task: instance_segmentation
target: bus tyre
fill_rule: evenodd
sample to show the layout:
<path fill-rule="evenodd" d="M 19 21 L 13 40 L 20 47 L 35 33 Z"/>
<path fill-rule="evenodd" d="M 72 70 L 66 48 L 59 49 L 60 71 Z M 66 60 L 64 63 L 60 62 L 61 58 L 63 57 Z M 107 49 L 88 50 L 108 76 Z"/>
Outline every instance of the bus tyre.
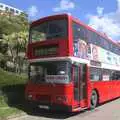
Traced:
<path fill-rule="evenodd" d="M 90 102 L 90 109 L 94 109 L 97 105 L 98 101 L 98 96 L 95 90 L 93 90 L 91 95 Z"/>

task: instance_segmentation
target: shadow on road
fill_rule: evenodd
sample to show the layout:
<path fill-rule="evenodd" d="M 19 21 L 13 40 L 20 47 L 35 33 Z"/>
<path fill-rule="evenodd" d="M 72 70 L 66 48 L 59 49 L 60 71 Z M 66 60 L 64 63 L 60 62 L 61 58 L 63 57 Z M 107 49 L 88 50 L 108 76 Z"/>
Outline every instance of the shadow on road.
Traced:
<path fill-rule="evenodd" d="M 27 114 L 35 116 L 39 117 L 37 116 L 44 117 L 54 119 L 67 119 L 68 118 L 76 115 L 84 112 L 84 111 L 76 113 L 60 112 L 55 112 L 43 110 L 38 109 L 40 110 L 37 110 L 33 112 L 31 113 L 33 114 L 29 113 Z"/>

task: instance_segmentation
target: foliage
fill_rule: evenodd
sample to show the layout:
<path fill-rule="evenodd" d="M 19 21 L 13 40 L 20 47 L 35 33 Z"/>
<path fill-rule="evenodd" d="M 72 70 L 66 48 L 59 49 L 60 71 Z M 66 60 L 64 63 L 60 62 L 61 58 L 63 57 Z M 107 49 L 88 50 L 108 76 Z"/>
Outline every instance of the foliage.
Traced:
<path fill-rule="evenodd" d="M 23 87 L 25 85 L 27 78 L 28 77 L 21 75 L 23 76 L 18 75 L 14 73 L 7 72 L 1 69 L 0 70 L 0 119 L 2 119 L 14 114 L 16 114 L 21 112 L 23 112 L 18 109 L 10 106 L 9 101 L 10 103 L 9 97 L 13 97 L 11 98 L 15 100 L 16 100 L 15 98 L 15 94 L 17 94 L 18 100 L 20 103 L 20 99 L 19 101 L 20 97 L 22 99 L 24 99 L 23 95 L 24 95 Z M 11 96 L 9 94 L 12 92 Z M 21 84 L 22 86 L 20 86 Z M 22 92 L 22 96 L 21 94 Z"/>
<path fill-rule="evenodd" d="M 15 32 L 25 31 L 28 30 L 29 24 L 28 25 L 28 20 L 25 14 L 15 15 L 17 16 L 10 14 L 12 13 L 6 12 L 5 13 L 0 15 L 0 34 L 2 35 L 3 34 L 7 35 L 12 33 Z"/>
<path fill-rule="evenodd" d="M 12 85 L 21 84 L 25 84 L 26 80 L 27 80 L 27 76 L 23 75 L 22 76 L 14 73 L 3 71 L 5 70 L 0 69 L 0 88 L 1 88 L 8 85 Z"/>
<path fill-rule="evenodd" d="M 7 68 L 6 68 L 8 62 L 12 62 L 14 64 L 14 68 L 16 72 L 20 71 L 24 64 L 27 64 L 23 61 L 25 61 L 25 55 L 24 55 L 26 48 L 27 41 L 28 39 L 28 35 L 29 23 L 26 15 L 24 14 L 18 15 L 20 16 L 15 16 L 9 12 L 5 12 L 1 14 L 1 10 L 0 13 L 0 67 L 1 67 L 5 69 L 9 69 Z M 21 76 L 15 73 L 7 72 L 3 70 L 0 68 L 0 115 L 0 119 L 2 119 L 12 114 L 15 114 L 21 111 L 16 108 L 13 108 L 9 106 L 8 101 L 6 103 L 6 99 L 10 100 L 9 99 L 9 94 L 11 94 L 10 92 L 12 92 L 12 95 L 10 95 L 11 98 L 12 96 L 14 100 L 16 98 L 13 96 L 17 95 L 21 97 L 19 93 L 21 93 L 22 93 L 23 96 L 23 88 L 20 85 L 23 85 L 23 87 L 26 82 L 27 78 L 25 75 L 21 75 Z M 3 96 L 1 96 L 1 95 L 5 95 Z M 23 53 L 22 55 L 20 54 Z M 16 91 L 16 95 L 15 93 Z M 20 89 L 20 92 L 19 91 Z M 19 100 L 19 97 L 18 98 Z"/>
<path fill-rule="evenodd" d="M 26 46 L 28 39 L 28 35 L 29 23 L 27 17 L 27 15 L 23 13 L 19 15 L 16 16 L 12 14 L 11 13 L 6 11 L 3 15 L 2 13 L 0 16 L 0 54 L 1 52 L 0 56 L 3 56 L 4 59 L 0 59 L 0 63 L 3 63 L 1 64 L 0 65 L 1 67 L 6 68 L 7 66 L 7 61 L 5 60 L 8 60 L 8 62 L 12 62 L 14 65 L 15 72 L 21 72 L 21 67 L 22 69 L 24 65 L 25 57 Z M 1 66 L 2 65 L 4 66 Z"/>

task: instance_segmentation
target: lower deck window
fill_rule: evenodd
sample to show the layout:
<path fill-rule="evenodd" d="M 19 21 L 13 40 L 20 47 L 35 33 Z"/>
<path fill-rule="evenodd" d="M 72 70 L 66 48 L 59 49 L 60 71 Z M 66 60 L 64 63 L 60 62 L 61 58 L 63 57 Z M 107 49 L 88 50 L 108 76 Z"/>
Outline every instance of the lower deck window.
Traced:
<path fill-rule="evenodd" d="M 90 70 L 90 77 L 91 81 L 100 81 L 98 80 L 106 81 L 119 80 L 120 80 L 120 71 L 113 70 L 100 68 L 91 67 Z"/>
<path fill-rule="evenodd" d="M 93 67 L 91 67 L 90 70 L 90 79 L 93 81 L 97 81 L 101 80 L 101 69 Z"/>

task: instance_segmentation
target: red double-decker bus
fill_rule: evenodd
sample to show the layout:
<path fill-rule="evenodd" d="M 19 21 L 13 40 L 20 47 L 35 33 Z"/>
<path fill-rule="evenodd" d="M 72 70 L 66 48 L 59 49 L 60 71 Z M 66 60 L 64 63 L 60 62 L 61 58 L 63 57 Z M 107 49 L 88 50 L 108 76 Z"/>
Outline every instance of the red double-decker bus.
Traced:
<path fill-rule="evenodd" d="M 54 110 L 71 111 L 69 112 L 79 111 L 88 108 L 95 108 L 99 104 L 112 99 L 116 98 L 120 96 L 120 46 L 116 43 L 111 40 L 106 36 L 96 31 L 90 27 L 84 24 L 80 21 L 67 14 L 58 15 L 50 16 L 40 19 L 31 23 L 30 30 L 29 41 L 27 49 L 27 55 L 29 63 L 29 80 L 26 86 L 25 95 L 28 102 L 32 105 L 36 106 L 40 108 Z"/>

